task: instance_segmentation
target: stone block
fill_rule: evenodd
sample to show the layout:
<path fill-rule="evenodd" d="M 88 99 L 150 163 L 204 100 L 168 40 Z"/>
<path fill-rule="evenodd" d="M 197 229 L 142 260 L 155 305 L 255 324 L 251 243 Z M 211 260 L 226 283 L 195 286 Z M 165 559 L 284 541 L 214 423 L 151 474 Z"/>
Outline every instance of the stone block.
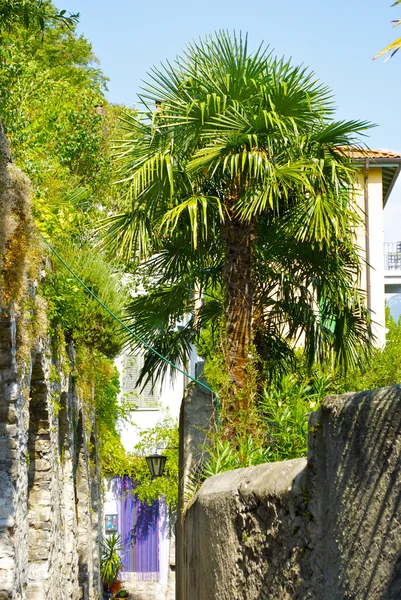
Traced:
<path fill-rule="evenodd" d="M 8 384 L 8 398 L 10 402 L 15 402 L 18 400 L 19 396 L 19 386 L 16 382 L 12 382 Z"/>
<path fill-rule="evenodd" d="M 42 487 L 34 486 L 30 491 L 28 501 L 30 508 L 34 508 L 39 505 L 43 507 L 44 506 L 49 506 L 53 504 L 53 498 L 52 493 L 50 489 L 43 489 Z M 48 488 L 48 482 L 47 485 Z"/>
<path fill-rule="evenodd" d="M 0 418 L 2 422 L 5 422 L 11 425 L 17 424 L 18 418 L 18 414 L 14 405 L 12 404 L 5 404 L 0 406 Z"/>
<path fill-rule="evenodd" d="M 0 567 L 0 599 L 1 597 L 1 593 L 12 592 L 14 585 L 15 563 L 10 568 L 2 569 Z M 9 596 L 3 596 L 7 598 Z"/>
<path fill-rule="evenodd" d="M 34 482 L 34 486 L 36 490 L 43 489 L 50 489 L 51 482 L 52 478 L 52 474 L 50 470 L 42 471 L 37 471 L 35 467 L 36 465 L 36 460 L 31 463 L 30 467 L 31 469 L 30 474 L 32 477 Z"/>
<path fill-rule="evenodd" d="M 7 443 L 2 444 L 0 439 L 0 463 L 1 465 L 1 461 L 13 461 L 15 462 L 17 460 L 18 456 L 17 450 L 10 447 L 10 445 L 7 439 Z"/>
<path fill-rule="evenodd" d="M 37 438 L 34 445 L 35 447 L 35 452 L 39 454 L 40 455 L 45 455 L 50 453 L 51 451 L 51 442 L 49 437 L 44 438 L 46 439 L 41 438 Z"/>
<path fill-rule="evenodd" d="M 0 497 L 0 519 L 5 520 L 11 517 L 14 509 L 14 502 L 16 499 L 14 491 L 12 494 L 8 492 L 7 496 Z"/>
<path fill-rule="evenodd" d="M 14 517 L 10 516 L 9 517 L 1 518 L 0 519 L 0 529 L 3 528 L 13 528 L 15 525 L 15 521 Z M 2 554 L 4 553 L 4 549 L 1 553 Z M 1 544 L 1 539 L 0 542 Z"/>
<path fill-rule="evenodd" d="M 8 571 L 13 569 L 15 565 L 15 560 L 14 555 L 10 556 L 0 556 L 0 571 Z"/>
<path fill-rule="evenodd" d="M 11 383 L 15 382 L 18 378 L 18 375 L 16 361 L 12 360 L 11 364 L 7 366 L 8 367 L 3 366 L 0 371 L 0 382 L 3 383 Z"/>
<path fill-rule="evenodd" d="M 39 530 L 30 528 L 29 535 L 29 560 L 37 562 L 38 561 L 45 561 L 49 558 L 50 554 L 51 537 L 49 531 Z"/>
<path fill-rule="evenodd" d="M 53 597 L 62 600 L 79 600 L 79 578 L 88 582 L 88 599 L 97 598 L 98 586 L 96 575 L 98 571 L 98 557 L 97 538 L 91 530 L 83 530 L 79 557 L 77 550 L 74 483 L 75 473 L 70 454 L 66 452 L 62 468 L 59 463 L 58 433 L 52 429 L 48 414 L 53 414 L 48 384 L 43 374 L 48 374 L 51 368 L 60 368 L 59 364 L 52 364 L 52 353 L 43 348 L 50 345 L 46 340 L 36 341 L 32 354 L 34 366 L 31 379 L 31 364 L 15 364 L 15 325 L 11 321 L 5 335 L 0 332 L 0 352 L 5 349 L 7 354 L 0 370 L 0 599 L 25 600 L 42 600 Z M 97 518 L 94 513 L 100 505 L 99 495 L 100 483 L 91 487 L 89 480 L 90 469 L 84 438 L 79 467 L 81 520 L 84 525 L 96 524 Z M 72 422 L 80 410 L 80 402 L 75 391 L 65 393 L 66 412 L 72 418 L 66 433 L 65 447 L 74 448 L 73 434 L 77 424 Z M 25 391 L 30 389 L 31 400 Z M 21 381 L 20 372 L 25 373 Z"/>
<path fill-rule="evenodd" d="M 9 437 L 0 437 L 0 450 L 3 448 L 8 448 L 14 450 L 18 449 L 17 448 L 17 442 L 15 438 Z"/>
<path fill-rule="evenodd" d="M 48 600 L 49 596 L 42 583 L 38 582 L 30 582 L 26 590 L 26 600 Z"/>
<path fill-rule="evenodd" d="M 14 459 L 10 458 L 1 458 L 0 456 L 0 472 L 8 473 L 9 474 L 13 477 L 15 478 L 17 474 L 18 470 L 18 465 L 16 461 Z"/>
<path fill-rule="evenodd" d="M 34 466 L 35 472 L 42 471 L 48 471 L 50 470 L 52 465 L 51 464 L 50 460 L 46 459 L 36 458 L 34 462 Z"/>
<path fill-rule="evenodd" d="M 184 586 L 180 591 L 177 600 L 286 600 L 399 600 L 401 596 L 401 467 L 401 385 L 379 390 L 326 398 L 321 407 L 311 418 L 308 463 L 302 460 L 264 465 L 223 473 L 205 481 L 183 520 L 183 560 L 181 564 Z"/>
<path fill-rule="evenodd" d="M 47 579 L 49 574 L 49 564 L 48 560 L 38 561 L 40 560 L 33 560 L 29 562 L 28 571 L 28 582 L 31 583 L 37 581 L 42 581 Z"/>
<path fill-rule="evenodd" d="M 19 433 L 17 424 L 0 423 L 0 437 L 10 437 L 17 438 Z"/>

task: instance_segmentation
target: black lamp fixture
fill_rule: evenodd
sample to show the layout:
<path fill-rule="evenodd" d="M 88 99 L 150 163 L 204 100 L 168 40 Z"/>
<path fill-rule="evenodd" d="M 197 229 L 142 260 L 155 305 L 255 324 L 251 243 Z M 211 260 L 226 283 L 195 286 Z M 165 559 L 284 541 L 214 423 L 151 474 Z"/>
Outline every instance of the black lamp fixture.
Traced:
<path fill-rule="evenodd" d="M 164 470 L 167 457 L 160 455 L 157 453 L 146 457 L 147 464 L 151 473 L 152 477 L 159 477 L 163 475 Z"/>

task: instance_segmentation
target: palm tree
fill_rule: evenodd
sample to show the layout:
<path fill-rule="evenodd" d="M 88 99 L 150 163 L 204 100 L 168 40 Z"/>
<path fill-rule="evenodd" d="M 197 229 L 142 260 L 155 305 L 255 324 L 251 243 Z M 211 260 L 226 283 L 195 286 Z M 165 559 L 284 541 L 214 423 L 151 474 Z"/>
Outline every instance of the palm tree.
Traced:
<path fill-rule="evenodd" d="M 108 219 L 106 240 L 122 255 L 131 260 L 134 252 L 144 257 L 150 254 L 155 236 L 158 249 L 191 231 L 192 253 L 215 238 L 219 238 L 226 342 L 226 360 L 232 383 L 232 398 L 238 398 L 246 385 L 246 370 L 253 352 L 255 322 L 267 318 L 264 305 L 255 306 L 255 243 L 261 239 L 260 229 L 275 231 L 280 238 L 326 257 L 347 256 L 353 267 L 348 271 L 344 260 L 342 266 L 357 281 L 358 262 L 352 244 L 350 231 L 357 219 L 350 194 L 357 174 L 344 148 L 356 145 L 358 135 L 369 127 L 366 122 L 333 120 L 333 100 L 329 89 L 314 80 L 313 73 L 273 57 L 263 46 L 251 54 L 246 38 L 221 33 L 191 45 L 175 65 L 153 70 L 141 96 L 146 109 L 143 115 L 127 117 L 124 123 L 125 135 L 118 145 L 121 185 L 125 190 L 126 206 L 123 212 Z M 317 278 L 308 280 L 306 270 L 300 269 L 298 283 L 316 303 Z M 279 277 L 274 278 L 267 297 L 285 303 Z M 247 398 L 233 402 L 233 412 L 247 408 Z M 302 303 L 298 291 L 291 302 L 300 312 Z M 360 310 L 357 301 L 347 316 Z M 335 303 L 326 301 L 327 308 L 333 309 Z M 266 262 L 266 247 L 262 253 Z"/>
<path fill-rule="evenodd" d="M 375 59 L 389 52 L 391 52 L 390 56 L 385 60 L 388 60 L 393 57 L 396 52 L 401 48 L 401 36 L 394 41 L 388 45 L 382 50 L 373 57 Z M 393 28 L 401 24 L 401 20 L 399 19 L 393 21 Z M 396 0 L 391 6 L 395 6 L 401 3 L 401 0 Z"/>

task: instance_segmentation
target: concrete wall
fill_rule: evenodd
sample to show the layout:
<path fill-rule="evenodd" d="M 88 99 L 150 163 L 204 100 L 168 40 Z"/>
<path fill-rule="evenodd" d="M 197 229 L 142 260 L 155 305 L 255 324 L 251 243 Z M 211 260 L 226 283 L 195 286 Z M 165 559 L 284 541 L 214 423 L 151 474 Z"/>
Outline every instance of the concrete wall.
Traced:
<path fill-rule="evenodd" d="M 395 600 L 401 598 L 401 386 L 395 386 L 374 391 L 327 398 L 320 409 L 311 416 L 309 453 L 308 460 L 301 459 L 236 470 L 212 477 L 203 484 L 193 504 L 186 513 L 183 523 L 182 585 L 176 600 L 302 600 L 306 599 L 323 600 Z"/>

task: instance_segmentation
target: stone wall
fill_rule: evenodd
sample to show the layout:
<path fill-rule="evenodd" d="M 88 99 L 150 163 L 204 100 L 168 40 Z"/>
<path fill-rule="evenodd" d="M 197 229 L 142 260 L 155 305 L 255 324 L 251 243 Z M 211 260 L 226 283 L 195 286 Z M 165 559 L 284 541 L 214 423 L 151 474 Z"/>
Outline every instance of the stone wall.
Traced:
<path fill-rule="evenodd" d="M 14 166 L 8 164 L 8 149 L 0 128 L 0 599 L 31 600 L 73 600 L 81 598 L 96 599 L 100 593 L 99 566 L 99 513 L 100 505 L 99 474 L 95 443 L 89 453 L 85 424 L 92 420 L 88 403 L 84 403 L 77 392 L 74 350 L 71 344 L 66 349 L 64 339 L 54 334 L 51 339 L 47 336 L 46 309 L 36 291 L 42 256 L 31 214 L 28 181 Z"/>
<path fill-rule="evenodd" d="M 81 405 L 75 389 L 72 363 L 58 364 L 46 339 L 37 344 L 21 375 L 21 365 L 16 364 L 15 326 L 12 315 L 7 317 L 3 314 L 0 324 L 0 470 L 0 599 L 11 598 L 27 600 L 97 598 L 100 591 L 99 572 L 99 530 L 97 513 L 100 501 L 98 475 L 89 472 L 96 468 L 96 456 L 89 460 Z"/>
<path fill-rule="evenodd" d="M 182 535 L 183 559 L 182 586 L 178 600 L 341 600 L 395 600 L 401 598 L 401 386 L 396 386 L 374 391 L 326 398 L 320 409 L 311 416 L 308 461 L 302 459 L 236 470 L 212 477 L 205 482 L 185 516 Z"/>
<path fill-rule="evenodd" d="M 175 573 L 176 589 L 176 598 L 186 598 L 184 590 L 185 586 L 185 552 L 182 514 L 183 516 L 187 500 L 190 496 L 191 479 L 205 457 L 205 443 L 206 435 L 212 425 L 213 413 L 213 400 L 212 395 L 199 385 L 190 384 L 186 389 L 181 406 L 179 426 L 180 433 L 179 440 L 179 508 L 176 529 L 177 533 L 176 540 L 176 569 Z"/>

